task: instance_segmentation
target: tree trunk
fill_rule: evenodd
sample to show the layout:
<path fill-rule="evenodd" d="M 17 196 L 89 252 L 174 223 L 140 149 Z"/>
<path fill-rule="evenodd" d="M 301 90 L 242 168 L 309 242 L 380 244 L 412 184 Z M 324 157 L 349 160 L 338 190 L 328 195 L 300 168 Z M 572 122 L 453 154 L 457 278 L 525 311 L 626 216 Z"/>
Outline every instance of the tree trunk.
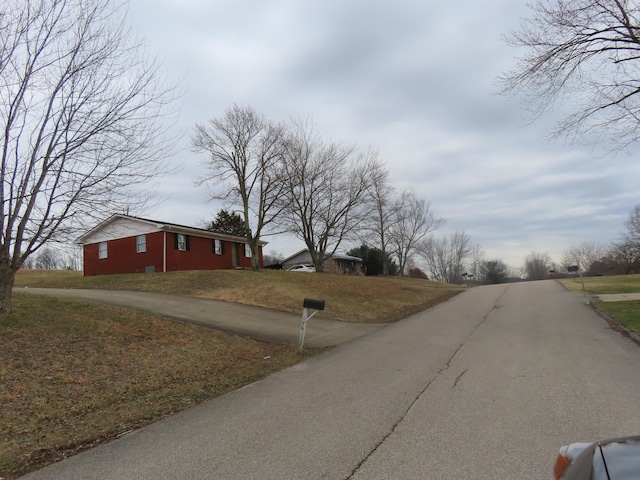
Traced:
<path fill-rule="evenodd" d="M 12 290 L 14 283 L 16 271 L 11 268 L 6 260 L 2 260 L 0 263 L 0 316 L 6 315 L 10 314 L 12 310 L 11 306 L 12 294 Z"/>

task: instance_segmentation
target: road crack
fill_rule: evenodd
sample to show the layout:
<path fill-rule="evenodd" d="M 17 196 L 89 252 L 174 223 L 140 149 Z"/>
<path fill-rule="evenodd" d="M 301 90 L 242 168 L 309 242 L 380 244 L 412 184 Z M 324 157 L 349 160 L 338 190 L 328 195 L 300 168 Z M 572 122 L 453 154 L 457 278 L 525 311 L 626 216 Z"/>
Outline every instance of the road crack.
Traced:
<path fill-rule="evenodd" d="M 406 417 L 420 399 L 428 390 L 437 378 L 449 369 L 454 359 L 458 354 L 468 340 L 472 338 L 478 329 L 485 323 L 488 318 L 496 309 L 501 308 L 500 301 L 512 285 L 508 285 L 502 293 L 496 300 L 493 306 L 489 311 L 473 329 L 466 340 L 456 348 L 445 364 L 417 395 L 393 425 L 389 432 L 380 439 L 380 440 L 364 458 L 355 466 L 344 480 L 350 480 L 360 469 L 368 459 L 372 457 L 386 440 L 394 434 L 400 424 Z M 469 369 L 465 369 L 456 379 L 453 386 L 454 389 L 458 382 Z"/>

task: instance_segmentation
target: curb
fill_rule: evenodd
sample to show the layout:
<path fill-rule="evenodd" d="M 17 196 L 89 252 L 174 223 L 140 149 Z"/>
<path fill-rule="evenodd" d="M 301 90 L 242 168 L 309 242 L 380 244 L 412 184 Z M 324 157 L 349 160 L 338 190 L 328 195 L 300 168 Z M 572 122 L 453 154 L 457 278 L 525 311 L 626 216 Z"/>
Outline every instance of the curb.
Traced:
<path fill-rule="evenodd" d="M 611 328 L 621 334 L 622 336 L 630 338 L 633 341 L 640 346 L 640 335 L 630 330 L 625 326 L 595 306 L 591 300 L 588 305 L 608 323 Z"/>

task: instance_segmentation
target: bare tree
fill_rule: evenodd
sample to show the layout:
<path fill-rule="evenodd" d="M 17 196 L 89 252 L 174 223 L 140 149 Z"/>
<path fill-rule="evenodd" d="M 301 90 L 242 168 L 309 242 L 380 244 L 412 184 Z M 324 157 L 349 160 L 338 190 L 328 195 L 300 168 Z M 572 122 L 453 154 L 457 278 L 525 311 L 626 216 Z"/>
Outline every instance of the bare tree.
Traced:
<path fill-rule="evenodd" d="M 627 221 L 625 223 L 626 230 L 623 234 L 624 241 L 632 245 L 636 245 L 636 248 L 640 249 L 640 204 L 637 204 L 634 208 L 629 214 Z"/>
<path fill-rule="evenodd" d="M 468 274 L 472 278 L 479 279 L 481 276 L 484 264 L 485 264 L 485 254 L 480 244 L 476 244 L 471 246 L 469 250 L 469 255 L 467 269 Z"/>
<path fill-rule="evenodd" d="M 444 219 L 436 216 L 425 199 L 417 197 L 413 191 L 405 190 L 401 195 L 396 206 L 393 210 L 394 214 L 389 239 L 397 259 L 400 275 L 405 275 L 408 260 L 412 257 L 422 239 L 445 223 Z"/>
<path fill-rule="evenodd" d="M 368 217 L 369 228 L 364 228 L 363 231 L 367 236 L 367 238 L 361 238 L 362 243 L 372 243 L 368 240 L 372 237 L 376 239 L 374 243 L 382 252 L 383 266 L 382 275 L 389 275 L 389 270 L 388 247 L 390 240 L 391 232 L 398 217 L 397 213 L 400 206 L 399 200 L 394 197 L 394 190 L 389 181 L 389 172 L 385 169 L 383 165 L 378 163 L 372 170 L 368 190 L 368 196 L 371 204 Z"/>
<path fill-rule="evenodd" d="M 525 48 L 525 54 L 518 59 L 517 66 L 499 78 L 505 94 L 522 93 L 537 116 L 551 107 L 558 98 L 569 97 L 575 106 L 574 111 L 558 124 L 554 134 L 574 137 L 585 134 L 605 135 L 620 148 L 637 141 L 640 133 L 639 108 L 640 70 L 640 3 L 617 0 L 537 0 L 530 4 L 533 14 L 523 22 L 520 30 L 506 35 L 505 40 L 513 46 Z"/>
<path fill-rule="evenodd" d="M 353 147 L 330 141 L 318 135 L 309 123 L 297 122 L 294 126 L 289 141 L 284 179 L 286 183 L 286 190 L 282 197 L 287 214 L 284 218 L 285 227 L 303 241 L 309 250 L 317 272 L 322 272 L 324 260 L 333 254 L 344 239 L 350 238 L 361 225 L 364 214 L 367 189 L 371 173 L 378 168 L 376 155 L 371 152 L 358 154 Z"/>
<path fill-rule="evenodd" d="M 277 219 L 282 210 L 281 197 L 284 191 L 285 183 L 282 178 L 282 168 L 285 145 L 285 128 L 272 122 L 256 112 L 253 108 L 235 105 L 224 111 L 221 116 L 209 120 L 207 124 L 197 124 L 192 141 L 193 146 L 197 152 L 206 152 L 209 156 L 202 162 L 208 172 L 196 180 L 198 185 L 207 184 L 212 188 L 211 198 L 227 200 L 236 203 L 241 207 L 247 239 L 252 255 L 251 265 L 253 269 L 259 269 L 259 243 L 264 230 Z"/>
<path fill-rule="evenodd" d="M 54 270 L 59 268 L 60 262 L 60 257 L 59 252 L 49 247 L 45 247 L 39 250 L 36 262 L 36 268 L 46 270 Z"/>
<path fill-rule="evenodd" d="M 524 271 L 525 278 L 529 280 L 540 280 L 548 278 L 551 261 L 550 256 L 546 253 L 532 252 L 525 258 Z"/>
<path fill-rule="evenodd" d="M 283 254 L 275 250 L 271 250 L 268 254 L 264 254 L 263 256 L 264 266 L 281 264 L 285 258 Z"/>
<path fill-rule="evenodd" d="M 420 244 L 418 252 L 425 260 L 430 273 L 431 278 L 441 282 L 452 283 L 462 283 L 463 280 L 462 276 L 465 262 L 469 259 L 472 253 L 472 248 L 470 245 L 470 236 L 463 232 L 455 232 L 448 237 L 436 238 L 432 236 Z"/>
<path fill-rule="evenodd" d="M 581 271 L 588 272 L 596 261 L 601 260 L 607 253 L 607 247 L 598 245 L 592 242 L 583 242 L 579 244 L 570 246 L 563 254 L 562 263 L 565 267 L 575 265 L 580 267 Z"/>
<path fill-rule="evenodd" d="M 0 202 L 0 315 L 11 312 L 11 292 L 16 272 L 28 257 L 49 241 L 70 239 L 82 225 L 143 204 L 149 191 L 145 184 L 166 171 L 166 159 L 172 152 L 173 142 L 167 137 L 166 106 L 175 99 L 174 89 L 165 87 L 156 64 L 146 60 L 140 44 L 133 40 L 125 24 L 125 6 L 106 0 L 5 0 L 0 13 Z"/>

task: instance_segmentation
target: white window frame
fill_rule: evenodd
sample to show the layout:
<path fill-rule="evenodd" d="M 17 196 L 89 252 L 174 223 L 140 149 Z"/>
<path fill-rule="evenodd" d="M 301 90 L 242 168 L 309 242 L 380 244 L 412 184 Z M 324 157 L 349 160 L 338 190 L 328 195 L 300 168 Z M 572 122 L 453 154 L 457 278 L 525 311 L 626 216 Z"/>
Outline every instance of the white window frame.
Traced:
<path fill-rule="evenodd" d="M 108 245 L 106 241 L 102 242 L 99 242 L 99 256 L 98 254 L 99 259 L 104 259 L 108 258 Z"/>
<path fill-rule="evenodd" d="M 250 246 L 248 243 L 245 243 L 244 246 L 244 256 L 247 258 L 251 258 L 252 256 L 252 254 Z"/>
<path fill-rule="evenodd" d="M 223 240 L 218 239 L 214 239 L 214 254 L 218 255 L 222 255 L 223 253 Z"/>
<path fill-rule="evenodd" d="M 146 252 L 146 235 L 142 234 L 144 235 L 138 235 L 136 238 L 136 249 L 137 253 L 142 253 Z"/>
<path fill-rule="evenodd" d="M 186 234 L 182 234 L 178 233 L 177 240 L 178 251 L 185 251 L 187 250 L 186 245 Z"/>

